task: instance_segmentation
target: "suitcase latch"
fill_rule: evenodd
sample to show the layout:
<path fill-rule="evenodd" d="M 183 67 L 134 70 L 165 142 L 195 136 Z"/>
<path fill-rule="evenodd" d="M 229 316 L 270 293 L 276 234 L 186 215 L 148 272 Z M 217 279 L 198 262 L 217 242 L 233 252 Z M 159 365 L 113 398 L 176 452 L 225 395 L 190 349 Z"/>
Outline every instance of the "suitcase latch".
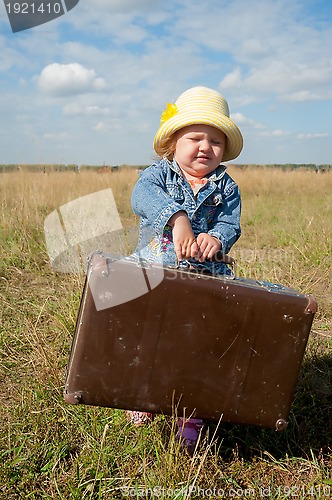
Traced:
<path fill-rule="evenodd" d="M 288 422 L 283 419 L 278 419 L 276 422 L 276 431 L 281 431 L 285 430 L 288 424 Z"/>
<path fill-rule="evenodd" d="M 90 257 L 90 261 L 91 271 L 95 274 L 100 275 L 103 277 L 108 277 L 109 273 L 109 269 L 108 265 L 111 259 L 102 252 L 100 251 L 94 251 Z"/>

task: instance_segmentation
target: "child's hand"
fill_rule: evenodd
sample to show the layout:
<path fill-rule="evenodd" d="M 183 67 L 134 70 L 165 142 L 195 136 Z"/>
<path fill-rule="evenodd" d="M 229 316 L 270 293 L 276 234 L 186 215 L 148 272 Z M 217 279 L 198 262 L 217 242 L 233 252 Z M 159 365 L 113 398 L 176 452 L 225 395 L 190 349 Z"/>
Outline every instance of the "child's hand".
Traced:
<path fill-rule="evenodd" d="M 201 255 L 198 261 L 202 262 L 207 259 L 211 259 L 221 248 L 221 242 L 216 238 L 206 233 L 200 233 L 197 238 L 197 242 Z"/>
<path fill-rule="evenodd" d="M 192 258 L 200 259 L 201 255 L 199 248 L 192 230 L 191 224 L 185 212 L 181 211 L 182 212 L 178 212 L 172 216 L 168 223 L 173 229 L 172 233 L 174 246 L 178 260 Z"/>

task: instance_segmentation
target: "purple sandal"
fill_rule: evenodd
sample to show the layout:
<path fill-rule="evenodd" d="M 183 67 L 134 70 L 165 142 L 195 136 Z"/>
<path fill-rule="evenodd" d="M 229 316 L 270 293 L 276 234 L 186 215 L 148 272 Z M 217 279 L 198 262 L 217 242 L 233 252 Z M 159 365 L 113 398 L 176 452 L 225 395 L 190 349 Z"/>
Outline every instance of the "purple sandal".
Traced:
<path fill-rule="evenodd" d="M 204 420 L 191 418 L 187 419 L 180 417 L 177 422 L 178 428 L 178 432 L 176 438 L 181 442 L 181 446 L 191 455 L 194 453 L 199 436 L 202 428 L 204 424 L 203 421 Z"/>

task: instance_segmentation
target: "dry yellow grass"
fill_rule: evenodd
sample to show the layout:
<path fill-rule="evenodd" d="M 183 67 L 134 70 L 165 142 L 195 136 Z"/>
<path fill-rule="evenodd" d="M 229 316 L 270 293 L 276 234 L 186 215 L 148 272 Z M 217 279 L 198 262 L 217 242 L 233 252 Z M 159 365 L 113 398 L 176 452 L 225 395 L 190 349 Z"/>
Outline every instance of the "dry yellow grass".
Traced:
<path fill-rule="evenodd" d="M 160 487 L 183 491 L 177 498 L 202 499 L 202 491 L 222 490 L 233 493 L 233 498 L 260 493 L 270 491 L 269 497 L 282 500 L 298 492 L 298 498 L 327 498 L 332 491 L 331 474 L 331 355 L 331 210 L 332 174 L 257 168 L 242 170 L 230 166 L 229 172 L 239 184 L 243 198 L 242 236 L 231 251 L 237 262 L 240 276 L 279 282 L 315 296 L 319 304 L 288 428 L 283 435 L 272 431 L 236 426 L 221 426 L 216 443 L 204 443 L 202 451 L 191 460 L 180 452 L 174 441 L 173 421 L 159 415 L 150 428 L 138 432 L 128 427 L 122 412 L 108 409 L 68 406 L 62 400 L 62 386 L 84 277 L 53 273 L 45 247 L 43 228 L 45 217 L 56 208 L 78 197 L 112 187 L 124 228 L 137 226 L 138 220 L 131 212 L 130 195 L 138 174 L 134 168 L 110 173 L 83 171 L 78 174 L 67 172 L 34 173 L 27 171 L 0 174 L 0 301 L 0 445 L 2 465 L 0 472 L 0 498 L 14 499 L 21 498 L 44 499 L 120 498 L 132 491 L 135 499 L 144 489 Z"/>
<path fill-rule="evenodd" d="M 328 308 L 332 298 L 331 283 L 332 173 L 317 174 L 312 171 L 301 170 L 285 171 L 278 169 L 258 167 L 243 169 L 230 165 L 229 172 L 239 185 L 241 190 L 243 206 L 242 213 L 242 236 L 230 253 L 236 258 L 239 274 L 246 277 L 282 283 L 297 289 L 304 293 L 311 293 L 317 298 L 321 306 L 319 315 L 328 318 L 328 329 L 331 320 Z M 130 203 L 131 191 L 139 175 L 136 169 L 128 167 L 116 172 L 100 173 L 89 171 L 84 171 L 78 174 L 73 172 L 52 172 L 48 173 L 23 171 L 1 174 L 0 198 L 3 209 L 0 213 L 1 230 L 20 231 L 25 235 L 25 243 L 28 248 L 37 241 L 43 246 L 43 225 L 45 217 L 56 208 L 76 198 L 108 188 L 112 188 L 122 223 L 125 228 L 131 228 L 138 225 L 138 219 L 133 215 Z M 11 245 L 15 246 L 15 238 Z"/>

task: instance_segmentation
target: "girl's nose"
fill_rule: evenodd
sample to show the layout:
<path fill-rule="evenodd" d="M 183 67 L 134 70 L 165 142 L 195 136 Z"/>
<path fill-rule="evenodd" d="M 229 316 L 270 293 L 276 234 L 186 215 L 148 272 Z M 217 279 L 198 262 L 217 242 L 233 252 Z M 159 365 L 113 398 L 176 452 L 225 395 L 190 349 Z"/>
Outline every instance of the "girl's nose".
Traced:
<path fill-rule="evenodd" d="M 208 151 L 210 148 L 210 141 L 209 143 L 208 139 L 203 139 L 200 143 L 200 150 L 203 151 Z"/>

